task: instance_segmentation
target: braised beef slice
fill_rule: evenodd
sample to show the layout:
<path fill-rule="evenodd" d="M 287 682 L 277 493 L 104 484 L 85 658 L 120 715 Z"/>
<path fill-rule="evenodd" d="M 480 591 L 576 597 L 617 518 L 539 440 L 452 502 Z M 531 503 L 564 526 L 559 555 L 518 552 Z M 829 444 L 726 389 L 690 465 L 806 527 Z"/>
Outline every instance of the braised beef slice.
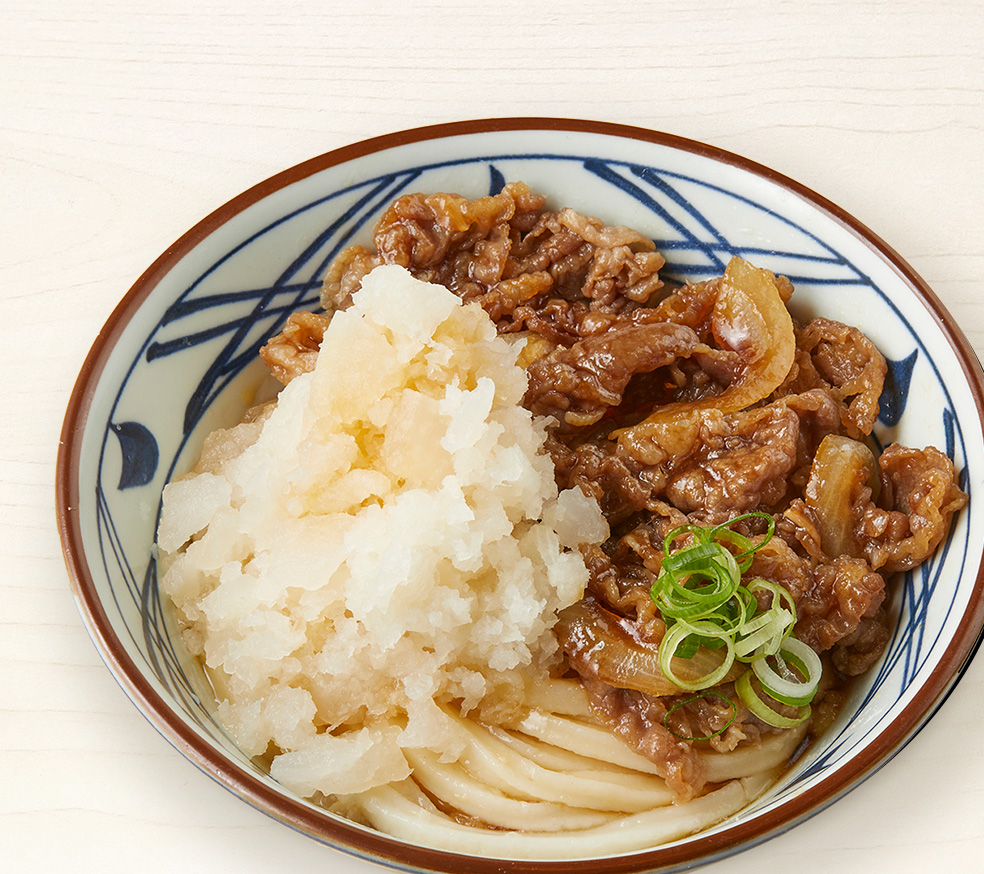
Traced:
<path fill-rule="evenodd" d="M 565 208 L 558 212 L 544 211 L 545 198 L 520 183 L 508 183 L 500 193 L 472 200 L 453 194 L 411 194 L 398 198 L 381 216 L 374 233 L 375 254 L 357 246 L 346 250 L 331 264 L 323 286 L 322 305 L 327 312 L 346 306 L 365 275 L 378 264 L 400 264 L 421 280 L 442 284 L 466 301 L 479 301 L 503 333 L 527 329 L 559 343 L 572 342 L 582 336 L 580 323 L 592 313 L 628 312 L 645 303 L 663 286 L 658 274 L 665 262 L 650 239 L 630 228 L 606 226 L 598 220 Z"/>
<path fill-rule="evenodd" d="M 260 351 L 260 356 L 270 369 L 273 376 L 286 386 L 298 374 L 313 371 L 319 348 L 330 320 L 328 315 L 301 311 L 291 314 L 281 332 L 270 340 Z"/>
<path fill-rule="evenodd" d="M 866 336 L 858 329 L 830 319 L 817 318 L 796 330 L 797 351 L 794 364 L 784 384 L 777 390 L 776 395 L 795 394 L 818 388 L 827 390 L 839 403 L 841 421 L 845 435 L 857 438 L 870 434 L 878 415 L 878 404 L 887 370 L 885 359 Z"/>
<path fill-rule="evenodd" d="M 532 362 L 528 368 L 529 385 L 523 404 L 535 414 L 555 416 L 563 429 L 592 426 L 611 408 L 619 405 L 630 380 L 634 375 L 656 371 L 692 354 L 700 343 L 691 329 L 670 323 L 636 324 L 621 324 L 599 335 L 581 339 L 569 348 L 560 347 L 549 354 Z"/>
<path fill-rule="evenodd" d="M 967 496 L 958 486 L 953 465 L 948 457 L 935 448 L 913 449 L 893 444 L 884 450 L 879 459 L 882 476 L 881 506 L 870 505 L 864 513 L 858 538 L 871 565 L 887 574 L 911 569 L 927 559 L 940 543 L 949 528 L 952 515 L 967 504 Z"/>
<path fill-rule="evenodd" d="M 693 798 L 703 789 L 706 779 L 703 763 L 692 745 L 674 736 L 663 723 L 668 708 L 663 699 L 653 697 L 637 691 L 619 689 L 585 677 L 582 682 L 592 707 L 614 734 L 636 751 L 655 764 L 659 773 L 665 780 L 678 802 L 684 802 Z"/>

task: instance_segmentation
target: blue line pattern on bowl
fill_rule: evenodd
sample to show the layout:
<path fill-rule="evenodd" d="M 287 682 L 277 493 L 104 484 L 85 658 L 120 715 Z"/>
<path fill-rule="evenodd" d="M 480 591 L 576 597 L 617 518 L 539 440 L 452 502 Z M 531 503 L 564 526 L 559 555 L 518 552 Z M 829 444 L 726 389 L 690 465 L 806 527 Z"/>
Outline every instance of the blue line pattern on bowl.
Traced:
<path fill-rule="evenodd" d="M 136 422 L 124 422 L 110 426 L 118 438 L 123 462 L 118 486 L 119 490 L 146 485 L 152 480 L 157 468 L 159 457 L 159 450 L 153 434 L 144 426 Z"/>
<path fill-rule="evenodd" d="M 783 273 L 795 283 L 837 289 L 868 289 L 904 324 L 912 341 L 912 351 L 892 362 L 882 399 L 881 426 L 896 426 L 904 412 L 914 372 L 922 364 L 936 382 L 942 402 L 936 413 L 941 419 L 948 454 L 961 462 L 965 457 L 962 435 L 949 393 L 918 333 L 874 282 L 844 256 L 803 226 L 741 194 L 699 178 L 664 169 L 590 156 L 554 154 L 500 154 L 419 165 L 330 191 L 256 230 L 214 262 L 167 309 L 128 368 L 106 426 L 97 479 L 99 541 L 106 578 L 121 580 L 131 603 L 116 603 L 134 649 L 143 655 L 161 684 L 180 700 L 204 732 L 220 743 L 225 733 L 212 717 L 206 691 L 188 675 L 192 669 L 159 597 L 154 556 L 128 556 L 116 524 L 131 495 L 153 489 L 155 496 L 176 471 L 203 417 L 295 309 L 316 309 L 321 282 L 329 263 L 342 248 L 355 241 L 368 242 L 372 223 L 391 200 L 416 183 L 418 190 L 447 190 L 446 173 L 480 164 L 487 168 L 489 193 L 501 190 L 515 161 L 563 162 L 568 170 L 616 188 L 652 214 L 654 231 L 648 231 L 667 260 L 663 273 L 677 279 L 696 280 L 720 275 L 732 255 L 745 257 Z M 937 638 L 925 638 L 927 611 L 952 547 L 952 532 L 935 555 L 914 573 L 906 573 L 897 602 L 898 620 L 891 642 L 863 700 L 886 693 L 902 699 Z M 134 405 L 127 395 L 139 375 L 178 357 L 194 355 L 201 376 L 185 403 L 181 434 L 163 435 L 130 416 L 114 425 L 117 409 Z M 732 239 L 713 223 L 695 200 L 706 194 L 727 199 L 735 208 L 785 227 L 786 248 L 770 248 Z M 294 224 L 318 227 L 299 255 L 288 253 L 267 282 L 236 283 L 238 260 L 279 232 L 287 239 Z M 871 725 L 862 733 L 839 724 L 824 739 L 824 751 L 804 769 L 794 770 L 775 796 L 774 804 L 797 792 L 800 786 L 843 760 L 879 726 Z M 953 592 L 932 624 L 938 635 L 955 605 Z M 109 435 L 113 435 L 123 457 L 113 463 Z M 970 480 L 964 468 L 961 480 L 966 490 Z"/>

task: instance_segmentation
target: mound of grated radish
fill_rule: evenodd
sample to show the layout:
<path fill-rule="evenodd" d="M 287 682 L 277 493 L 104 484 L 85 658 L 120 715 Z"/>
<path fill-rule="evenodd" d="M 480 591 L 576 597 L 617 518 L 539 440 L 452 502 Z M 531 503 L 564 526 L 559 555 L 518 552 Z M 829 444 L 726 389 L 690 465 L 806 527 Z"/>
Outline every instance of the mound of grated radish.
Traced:
<path fill-rule="evenodd" d="M 333 315 L 313 372 L 294 378 L 262 416 L 210 436 L 194 471 L 165 487 L 158 540 L 162 588 L 173 603 L 187 649 L 202 660 L 216 693 L 218 718 L 250 756 L 275 751 L 270 773 L 302 796 L 354 794 L 406 778 L 411 770 L 403 750 L 429 750 L 449 760 L 461 752 L 461 734 L 451 729 L 443 707 L 454 701 L 463 711 L 523 697 L 523 688 L 559 658 L 551 630 L 556 611 L 580 599 L 588 576 L 578 545 L 603 542 L 609 529 L 595 502 L 575 489 L 557 493 L 551 460 L 542 450 L 546 426 L 521 406 L 527 375 L 516 363 L 519 346 L 497 336 L 493 324 L 478 304 L 464 305 L 447 289 L 415 280 L 401 268 L 383 265 L 366 277 L 350 308 Z"/>

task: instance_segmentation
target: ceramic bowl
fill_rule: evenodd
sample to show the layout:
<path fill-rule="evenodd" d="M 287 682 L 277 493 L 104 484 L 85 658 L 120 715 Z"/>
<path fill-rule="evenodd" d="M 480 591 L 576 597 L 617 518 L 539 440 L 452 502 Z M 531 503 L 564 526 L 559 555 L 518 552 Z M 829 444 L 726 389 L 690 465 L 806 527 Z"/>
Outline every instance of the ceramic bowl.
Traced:
<path fill-rule="evenodd" d="M 639 853 L 567 865 L 564 870 L 627 872 L 679 870 L 749 847 L 820 811 L 890 759 L 935 712 L 968 664 L 984 625 L 984 508 L 973 493 L 984 469 L 981 368 L 967 341 L 930 289 L 896 253 L 846 212 L 787 178 L 732 154 L 669 135 L 613 125 L 560 120 L 502 119 L 435 126 L 382 137 L 326 154 L 280 173 L 223 205 L 177 241 L 135 283 L 104 327 L 84 365 L 67 412 L 58 467 L 58 509 L 65 555 L 84 622 L 111 671 L 141 712 L 200 769 L 264 812 L 326 844 L 400 869 L 490 872 L 503 869 L 499 860 L 473 859 L 403 843 L 327 813 L 287 792 L 236 747 L 212 718 L 208 693 L 187 658 L 157 589 L 153 544 L 163 485 L 192 463 L 208 430 L 237 421 L 263 374 L 256 352 L 293 310 L 316 307 L 321 277 L 334 254 L 351 243 L 368 241 L 375 218 L 394 197 L 410 191 L 454 191 L 475 197 L 518 179 L 549 196 L 551 207 L 563 205 L 648 233 L 668 260 L 663 273 L 680 280 L 718 276 L 735 253 L 792 279 L 795 309 L 801 317 L 821 314 L 862 327 L 891 364 L 876 437 L 916 446 L 937 445 L 954 459 L 971 499 L 934 557 L 894 586 L 894 632 L 884 658 L 856 684 L 839 720 L 770 792 L 740 814 L 702 834 Z M 550 863 L 512 862 L 511 872 L 557 870 Z"/>

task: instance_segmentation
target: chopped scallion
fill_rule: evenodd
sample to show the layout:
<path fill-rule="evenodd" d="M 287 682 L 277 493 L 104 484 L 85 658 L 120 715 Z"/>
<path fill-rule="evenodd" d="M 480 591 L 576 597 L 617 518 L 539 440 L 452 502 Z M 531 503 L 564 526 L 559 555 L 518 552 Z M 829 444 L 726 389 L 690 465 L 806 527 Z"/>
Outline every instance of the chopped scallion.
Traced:
<path fill-rule="evenodd" d="M 706 690 L 722 681 L 736 661 L 748 663 L 752 669 L 739 677 L 735 686 L 749 710 L 769 724 L 781 727 L 796 725 L 809 715 L 809 704 L 816 692 L 822 670 L 820 659 L 811 648 L 792 636 L 797 617 L 795 603 L 790 592 L 778 583 L 757 577 L 745 582 L 741 577 L 750 569 L 755 555 L 774 535 L 775 521 L 768 513 L 746 513 L 718 526 L 706 527 L 690 524 L 677 527 L 665 537 L 662 567 L 650 594 L 668 627 L 659 651 L 660 666 L 669 681 L 687 691 Z M 701 647 L 726 650 L 720 666 L 695 680 L 683 680 L 674 669 L 674 660 L 692 658 Z M 767 522 L 767 533 L 757 542 L 733 530 L 735 522 L 758 517 Z M 753 673 L 763 693 L 778 703 L 801 708 L 797 718 L 781 715 L 766 703 L 750 682 Z M 674 549 L 676 543 L 685 541 L 686 545 Z"/>
<path fill-rule="evenodd" d="M 754 671 L 746 671 L 735 683 L 735 690 L 742 701 L 755 716 L 770 725 L 780 728 L 790 728 L 800 724 L 810 716 L 811 710 L 809 704 L 800 705 L 796 716 L 787 716 L 780 713 L 766 703 L 756 691 L 751 682 Z"/>

